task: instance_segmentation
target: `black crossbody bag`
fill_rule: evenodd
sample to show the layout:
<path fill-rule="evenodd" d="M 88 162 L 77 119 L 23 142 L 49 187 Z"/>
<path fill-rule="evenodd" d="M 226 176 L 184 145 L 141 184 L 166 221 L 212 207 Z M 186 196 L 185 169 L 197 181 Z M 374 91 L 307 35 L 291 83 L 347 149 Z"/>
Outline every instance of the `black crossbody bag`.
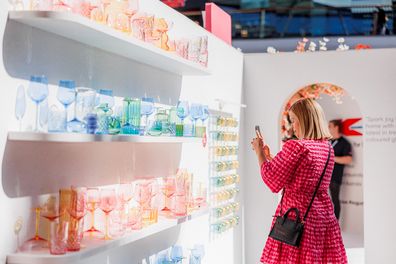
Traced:
<path fill-rule="evenodd" d="M 325 167 L 322 173 L 311 200 L 306 212 L 302 220 L 300 218 L 300 213 L 298 209 L 294 207 L 287 210 L 282 217 L 282 205 L 285 189 L 283 189 L 282 196 L 281 200 L 280 215 L 276 217 L 276 220 L 270 232 L 269 237 L 292 246 L 299 247 L 304 229 L 304 224 L 307 217 L 309 211 L 312 205 L 321 183 L 326 171 L 329 162 L 331 150 L 331 146 L 329 143 L 329 152 Z M 294 211 L 296 215 L 296 219 L 294 220 L 288 217 L 290 212 Z"/>

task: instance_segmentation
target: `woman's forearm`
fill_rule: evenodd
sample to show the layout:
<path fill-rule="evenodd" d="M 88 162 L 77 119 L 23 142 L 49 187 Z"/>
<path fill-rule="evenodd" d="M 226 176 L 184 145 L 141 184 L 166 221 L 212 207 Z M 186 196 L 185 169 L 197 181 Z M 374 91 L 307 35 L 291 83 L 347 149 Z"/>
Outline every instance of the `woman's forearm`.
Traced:
<path fill-rule="evenodd" d="M 336 163 L 341 164 L 348 165 L 352 163 L 352 156 L 337 156 L 339 157 L 335 157 L 334 160 Z"/>
<path fill-rule="evenodd" d="M 258 162 L 261 169 L 262 164 L 267 160 L 265 156 L 264 151 L 258 151 L 260 152 L 256 153 L 258 158 Z"/>

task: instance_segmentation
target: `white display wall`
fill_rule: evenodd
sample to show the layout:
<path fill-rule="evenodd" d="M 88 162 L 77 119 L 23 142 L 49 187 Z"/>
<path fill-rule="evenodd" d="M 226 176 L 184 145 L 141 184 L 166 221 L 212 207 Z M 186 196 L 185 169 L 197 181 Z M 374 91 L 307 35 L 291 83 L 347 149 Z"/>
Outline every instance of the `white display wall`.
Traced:
<path fill-rule="evenodd" d="M 347 92 L 341 97 L 339 102 L 336 102 L 335 98 L 322 94 L 318 100 L 325 112 L 327 120 L 340 119 L 344 120 L 344 129 L 348 130 L 344 136 L 352 145 L 352 150 L 353 160 L 352 164 L 345 166 L 342 186 L 340 192 L 341 214 L 339 219 L 345 246 L 349 248 L 360 248 L 364 247 L 364 216 L 363 177 L 363 139 L 362 135 L 358 135 L 358 133 L 363 133 L 363 124 L 360 107 L 355 97 L 351 97 Z M 348 125 L 348 120 L 361 119 L 355 123 Z M 348 132 L 349 129 L 357 132 L 356 134 Z"/>
<path fill-rule="evenodd" d="M 268 234 L 277 199 L 277 195 L 270 192 L 261 179 L 256 158 L 249 144 L 254 135 L 254 125 L 260 125 L 268 143 L 275 154 L 280 146 L 279 122 L 282 108 L 288 98 L 300 88 L 315 83 L 330 83 L 343 88 L 350 96 L 354 97 L 360 108 L 364 123 L 363 153 L 364 238 L 365 256 L 366 263 L 393 263 L 396 256 L 395 246 L 393 242 L 396 232 L 391 227 L 396 214 L 393 209 L 396 196 L 394 189 L 396 181 L 392 174 L 396 169 L 395 157 L 396 153 L 396 108 L 394 104 L 396 76 L 394 72 L 396 57 L 396 49 L 337 52 L 333 51 L 298 54 L 294 53 L 266 54 L 250 54 L 244 56 L 244 98 L 248 107 L 244 113 L 245 146 L 243 155 L 244 187 L 245 249 L 246 263 L 258 263 Z"/>
<path fill-rule="evenodd" d="M 59 79 L 71 79 L 76 81 L 77 85 L 99 89 L 112 89 L 116 96 L 141 97 L 145 95 L 160 99 L 161 103 L 175 105 L 179 99 L 208 104 L 210 109 L 219 110 L 218 98 L 231 104 L 225 103 L 222 110 L 230 113 L 239 119 L 242 88 L 243 55 L 180 14 L 156 0 L 143 0 L 140 5 L 142 10 L 171 20 L 174 24 L 172 31 L 177 37 L 190 37 L 208 35 L 209 41 L 209 74 L 196 76 L 182 75 L 168 72 L 165 64 L 152 67 L 123 56 L 120 50 L 114 53 L 95 48 L 96 44 L 88 45 L 28 26 L 8 19 L 9 3 L 1 0 L 0 7 L 1 58 L 0 73 L 3 89 L 0 98 L 0 158 L 2 162 L 0 201 L 0 209 L 2 216 L 0 222 L 0 263 L 6 263 L 6 256 L 16 251 L 17 237 L 14 231 L 14 224 L 19 219 L 23 219 L 23 226 L 19 234 L 20 243 L 33 236 L 34 231 L 34 209 L 43 199 L 42 194 L 55 193 L 61 187 L 68 187 L 72 183 L 76 186 L 117 184 L 122 181 L 141 178 L 166 176 L 179 167 L 188 169 L 193 172 L 195 177 L 206 179 L 208 172 L 208 149 L 196 144 L 167 144 L 150 143 L 141 145 L 132 143 L 64 143 L 16 142 L 8 139 L 8 132 L 18 130 L 18 123 L 14 116 L 15 99 L 17 86 L 21 84 L 27 87 L 30 75 L 48 75 L 50 87 L 50 96 L 54 96 Z M 214 241 L 209 241 L 209 231 L 208 214 L 191 221 L 132 243 L 78 260 L 82 263 L 139 263 L 145 258 L 176 243 L 190 248 L 195 244 L 206 244 L 206 253 L 203 263 L 242 263 L 242 230 L 240 226 Z M 30 104 L 28 108 L 29 114 L 23 120 L 24 129 L 32 129 L 34 105 Z M 44 235 L 44 225 L 39 232 Z"/>

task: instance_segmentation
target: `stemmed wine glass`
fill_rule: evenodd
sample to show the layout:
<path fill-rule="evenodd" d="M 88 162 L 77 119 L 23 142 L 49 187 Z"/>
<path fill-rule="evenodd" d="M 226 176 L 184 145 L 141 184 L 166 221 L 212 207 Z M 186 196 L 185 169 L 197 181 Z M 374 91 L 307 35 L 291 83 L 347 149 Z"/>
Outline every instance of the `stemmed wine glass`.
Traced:
<path fill-rule="evenodd" d="M 79 251 L 81 247 L 81 242 L 83 235 L 83 219 L 86 213 L 87 195 L 87 188 L 83 187 L 77 187 L 79 188 L 72 187 L 71 192 L 70 203 L 68 209 L 67 209 L 69 213 L 70 217 L 69 223 L 68 238 L 67 247 L 68 251 Z"/>
<path fill-rule="evenodd" d="M 77 133 L 81 133 L 85 128 L 85 124 L 84 120 L 87 114 L 92 112 L 95 106 L 95 100 L 96 92 L 92 89 L 84 87 L 79 87 L 75 89 L 74 117 L 68 124 L 68 131 Z"/>
<path fill-rule="evenodd" d="M 91 214 L 91 227 L 86 232 L 90 233 L 92 236 L 92 234 L 97 232 L 100 233 L 100 231 L 99 230 L 95 228 L 95 223 L 94 219 L 95 215 L 95 211 L 99 206 L 100 200 L 99 193 L 99 189 L 97 188 L 87 188 L 87 209 Z"/>
<path fill-rule="evenodd" d="M 143 97 L 141 100 L 141 115 L 143 115 L 145 116 L 144 127 L 144 134 L 146 134 L 148 130 L 148 119 L 150 115 L 154 112 L 154 99 L 149 97 Z"/>
<path fill-rule="evenodd" d="M 104 240 L 111 240 L 111 238 L 109 235 L 109 216 L 110 212 L 114 210 L 116 208 L 117 202 L 116 193 L 114 189 L 112 188 L 108 188 L 110 189 L 101 189 L 100 194 L 100 208 L 105 214 L 105 222 L 106 220 L 105 227 L 105 233 Z"/>
<path fill-rule="evenodd" d="M 202 126 L 204 126 L 204 123 L 209 116 L 210 115 L 208 105 L 202 105 L 202 114 L 200 118 L 202 122 Z"/>
<path fill-rule="evenodd" d="M 45 130 L 44 128 L 48 121 L 48 101 L 46 98 L 40 105 L 39 122 L 42 129 Z"/>
<path fill-rule="evenodd" d="M 30 82 L 28 89 L 28 94 L 31 99 L 35 102 L 36 106 L 36 116 L 35 123 L 34 132 L 38 132 L 39 131 L 38 127 L 39 127 L 38 123 L 39 121 L 39 104 L 47 98 L 49 92 L 48 89 L 48 81 L 46 77 L 44 76 L 32 76 L 31 75 Z"/>
<path fill-rule="evenodd" d="M 189 105 L 188 101 L 179 101 L 176 108 L 177 115 L 180 119 L 181 120 L 181 124 L 180 129 L 178 125 L 176 125 L 176 135 L 183 136 L 184 124 L 184 120 L 189 114 Z"/>
<path fill-rule="evenodd" d="M 43 238 L 39 235 L 40 217 L 42 209 L 41 207 L 36 207 L 34 208 L 35 212 L 35 233 L 34 237 L 28 240 L 27 242 L 46 242 L 47 240 Z"/>
<path fill-rule="evenodd" d="M 75 82 L 71 80 L 60 80 L 59 83 L 57 95 L 57 99 L 62 103 L 65 109 L 65 117 L 66 115 L 64 122 L 63 131 L 67 131 L 68 121 L 68 106 L 74 102 L 76 97 L 75 86 Z"/>
<path fill-rule="evenodd" d="M 25 114 L 26 110 L 26 105 L 25 90 L 23 85 L 19 85 L 17 89 L 16 101 L 15 108 L 15 115 L 16 117 L 19 122 L 19 131 L 23 130 L 22 129 L 22 120 Z"/>
<path fill-rule="evenodd" d="M 41 216 L 45 218 L 49 221 L 48 226 L 48 243 L 50 240 L 50 236 L 49 238 L 50 233 L 50 231 L 49 233 L 51 223 L 55 221 L 56 219 L 60 217 L 59 206 L 59 202 L 56 196 L 51 195 L 46 201 L 44 205 L 41 208 Z M 47 247 L 48 245 L 44 246 Z"/>
<path fill-rule="evenodd" d="M 119 197 L 120 197 L 122 202 L 126 205 L 129 203 L 133 196 L 133 188 L 131 183 L 121 183 L 119 187 Z"/>
<path fill-rule="evenodd" d="M 165 205 L 163 209 L 162 208 L 162 212 L 168 213 L 170 212 L 170 208 L 168 207 L 169 201 L 170 198 L 175 194 L 176 190 L 176 177 L 172 176 L 164 178 L 163 177 L 163 182 L 161 186 L 161 190 L 165 198 Z"/>
<path fill-rule="evenodd" d="M 111 109 L 114 105 L 115 103 L 113 95 L 113 91 L 112 90 L 100 89 L 98 95 L 98 105 L 103 104 L 107 104 L 107 106 Z"/>
<path fill-rule="evenodd" d="M 152 195 L 151 181 L 147 180 L 141 180 L 135 183 L 135 192 L 134 194 L 136 202 L 138 202 L 142 210 L 150 208 L 150 204 Z"/>
<path fill-rule="evenodd" d="M 193 121 L 194 129 L 193 128 L 194 134 L 193 136 L 196 136 L 196 124 L 198 119 L 201 118 L 203 112 L 202 107 L 202 105 L 200 104 L 193 103 L 190 107 L 190 116 Z"/>

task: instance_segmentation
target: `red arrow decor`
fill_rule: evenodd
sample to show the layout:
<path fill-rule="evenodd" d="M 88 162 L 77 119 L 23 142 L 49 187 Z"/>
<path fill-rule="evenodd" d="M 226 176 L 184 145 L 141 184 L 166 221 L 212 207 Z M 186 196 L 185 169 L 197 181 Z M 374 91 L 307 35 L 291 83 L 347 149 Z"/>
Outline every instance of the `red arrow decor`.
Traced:
<path fill-rule="evenodd" d="M 354 129 L 360 129 L 364 128 L 360 125 L 358 125 L 352 126 L 361 120 L 363 118 L 350 118 L 352 119 L 347 119 L 343 121 L 342 126 L 342 134 L 343 134 L 347 136 L 362 136 L 362 133 Z"/>

